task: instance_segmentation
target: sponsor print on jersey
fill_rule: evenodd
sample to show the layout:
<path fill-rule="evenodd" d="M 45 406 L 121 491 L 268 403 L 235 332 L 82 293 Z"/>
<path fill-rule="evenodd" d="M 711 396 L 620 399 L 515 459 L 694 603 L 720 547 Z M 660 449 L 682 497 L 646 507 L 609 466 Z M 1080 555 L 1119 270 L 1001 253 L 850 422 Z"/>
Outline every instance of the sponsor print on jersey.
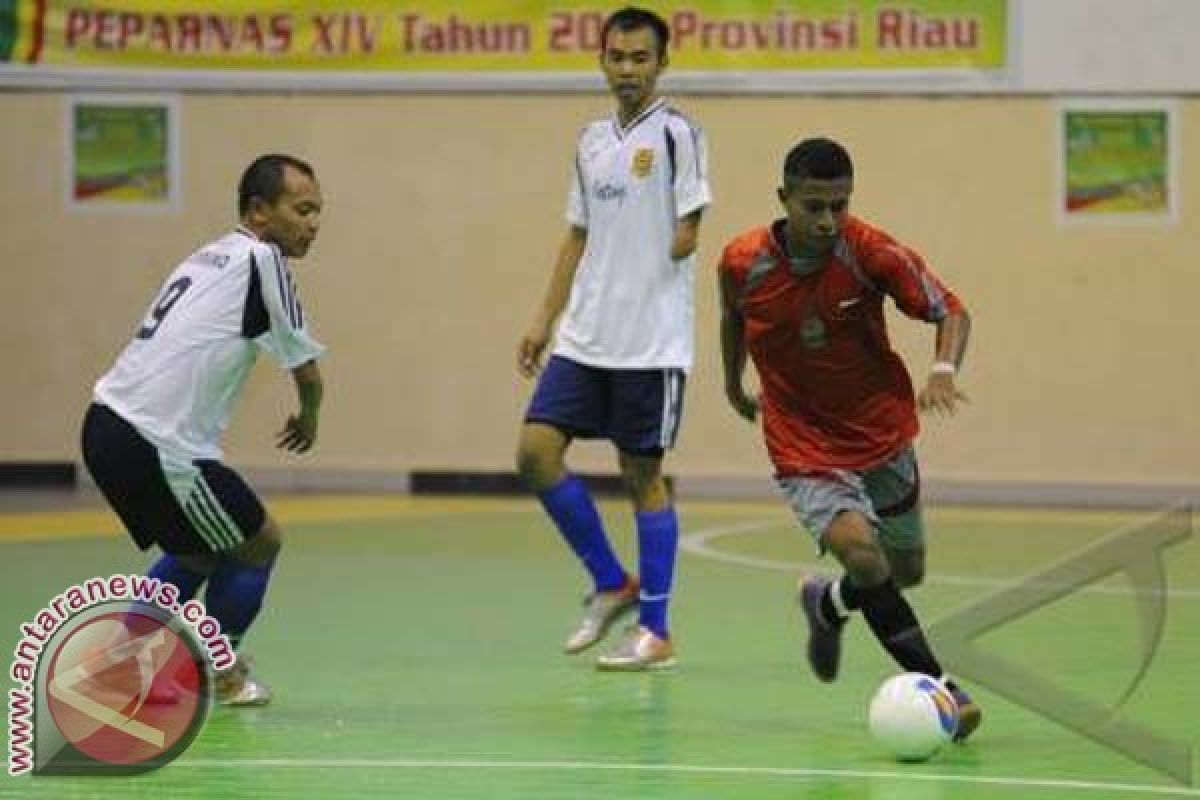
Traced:
<path fill-rule="evenodd" d="M 601 201 L 620 201 L 625 197 L 627 190 L 625 186 L 618 186 L 608 183 L 598 183 L 593 186 L 593 193 L 596 198 Z"/>

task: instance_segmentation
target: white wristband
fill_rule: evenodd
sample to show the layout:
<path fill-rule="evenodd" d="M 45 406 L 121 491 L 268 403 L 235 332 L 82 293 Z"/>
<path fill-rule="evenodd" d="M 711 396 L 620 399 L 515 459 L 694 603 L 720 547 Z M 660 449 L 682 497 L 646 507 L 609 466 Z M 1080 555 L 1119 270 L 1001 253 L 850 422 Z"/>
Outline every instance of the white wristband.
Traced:
<path fill-rule="evenodd" d="M 946 361 L 937 361 L 931 366 L 930 371 L 933 374 L 942 374 L 953 375 L 957 373 L 957 365 L 952 362 Z"/>

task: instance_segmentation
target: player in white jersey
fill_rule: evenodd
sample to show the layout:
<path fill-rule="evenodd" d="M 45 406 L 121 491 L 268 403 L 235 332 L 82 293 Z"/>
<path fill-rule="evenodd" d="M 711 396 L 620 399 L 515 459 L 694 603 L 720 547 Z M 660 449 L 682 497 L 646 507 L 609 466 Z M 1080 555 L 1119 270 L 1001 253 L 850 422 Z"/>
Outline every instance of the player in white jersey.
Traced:
<path fill-rule="evenodd" d="M 304 257 L 317 234 L 323 200 L 312 167 L 289 155 L 266 155 L 252 162 L 239 184 L 240 226 L 191 254 L 168 277 L 127 347 L 97 384 L 83 425 L 82 446 L 85 463 L 102 492 L 141 550 L 157 544 L 164 552 L 147 574 L 177 587 L 183 603 L 207 580 L 206 607 L 236 647 L 260 609 L 272 567 L 281 546 L 281 530 L 243 479 L 221 462 L 220 439 L 260 347 L 272 355 L 293 376 L 300 407 L 278 434 L 279 447 L 295 452 L 308 452 L 316 438 L 323 385 L 316 360 L 325 349 L 310 336 L 287 259 Z M 244 658 L 217 678 L 218 700 L 229 705 L 260 705 L 270 701 L 270 689 L 250 674 Z"/>
<path fill-rule="evenodd" d="M 633 671 L 671 667 L 676 661 L 666 618 L 678 541 L 678 523 L 661 467 L 664 451 L 672 446 L 679 426 L 685 377 L 693 358 L 693 263 L 702 211 L 710 203 L 705 138 L 696 126 L 656 94 L 657 79 L 667 64 L 668 27 L 658 14 L 627 7 L 609 16 L 603 29 L 600 65 L 616 101 L 616 115 L 588 124 L 579 137 L 567 209 L 568 228 L 543 303 L 518 348 L 518 369 L 528 377 L 542 370 L 522 427 L 517 456 L 519 470 L 594 582 L 581 623 L 565 642 L 566 653 L 578 653 L 598 642 L 618 618 L 637 608 L 640 623 L 611 651 L 596 661 L 599 669 Z M 564 455 L 574 438 L 607 438 L 617 447 L 620 470 L 633 502 L 638 539 L 638 575 L 629 574 L 615 555 L 587 488 L 565 468 Z M 558 329 L 551 357 L 541 370 L 541 361 L 557 320 Z"/>

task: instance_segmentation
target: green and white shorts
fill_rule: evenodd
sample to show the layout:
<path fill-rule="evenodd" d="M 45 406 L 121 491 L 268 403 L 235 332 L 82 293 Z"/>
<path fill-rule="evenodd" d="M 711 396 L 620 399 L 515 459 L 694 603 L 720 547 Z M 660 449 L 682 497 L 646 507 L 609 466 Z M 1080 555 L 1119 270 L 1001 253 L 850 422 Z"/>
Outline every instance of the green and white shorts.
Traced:
<path fill-rule="evenodd" d="M 832 470 L 819 476 L 799 476 L 777 477 L 776 481 L 798 519 L 814 538 L 819 554 L 824 552 L 824 535 L 838 514 L 844 511 L 856 511 L 864 514 L 872 524 L 882 545 L 891 550 L 909 550 L 922 548 L 926 540 L 920 498 L 919 470 L 914 449 L 910 445 L 884 464 L 865 471 Z"/>

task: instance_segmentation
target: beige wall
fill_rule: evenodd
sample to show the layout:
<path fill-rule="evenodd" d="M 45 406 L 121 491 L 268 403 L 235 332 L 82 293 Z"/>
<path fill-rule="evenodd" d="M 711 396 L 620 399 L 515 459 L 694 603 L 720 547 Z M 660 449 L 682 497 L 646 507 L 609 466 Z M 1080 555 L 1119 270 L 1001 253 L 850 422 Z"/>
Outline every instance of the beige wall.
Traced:
<path fill-rule="evenodd" d="M 181 100 L 184 202 L 180 214 L 120 216 L 64 210 L 63 97 L 55 94 L 0 94 L 0 248 L 1 344 L 9 359 L 0 404 L 0 460 L 74 459 L 78 420 L 92 383 L 127 339 L 165 271 L 192 247 L 232 222 L 234 184 L 243 165 L 264 150 L 287 150 L 311 159 L 322 178 L 328 207 L 321 242 L 297 270 L 307 308 L 330 352 L 324 366 L 329 388 L 320 452 L 309 463 L 320 468 L 509 468 L 515 429 L 529 390 L 514 371 L 514 345 L 542 290 L 559 236 L 571 148 L 581 122 L 608 109 L 603 96 L 334 96 L 188 95 Z M 851 147 L 859 167 L 855 210 L 920 249 L 975 313 L 975 336 L 962 384 L 974 402 L 958 419 L 927 422 L 923 448 L 927 474 L 938 478 L 1200 484 L 1200 368 L 1196 208 L 1200 195 L 1200 159 L 1181 157 L 1181 221 L 1173 225 L 1061 226 L 1054 212 L 1056 104 L 1049 98 L 701 97 L 679 102 L 708 130 L 716 203 L 705 223 L 700 254 L 698 354 L 675 471 L 693 475 L 760 476 L 766 469 L 757 434 L 726 411 L 720 388 L 712 262 L 725 239 L 776 214 L 773 190 L 782 153 L 798 137 L 819 132 L 840 138 Z M 291 405 L 289 384 L 265 364 L 256 372 L 228 442 L 231 462 L 255 466 L 279 465 L 270 435 Z M 930 328 L 895 318 L 896 338 L 920 374 L 932 349 Z M 1200 125 L 1200 103 L 1189 99 L 1179 105 L 1182 138 Z M 576 465 L 608 468 L 608 452 L 594 445 L 577 453 Z"/>

